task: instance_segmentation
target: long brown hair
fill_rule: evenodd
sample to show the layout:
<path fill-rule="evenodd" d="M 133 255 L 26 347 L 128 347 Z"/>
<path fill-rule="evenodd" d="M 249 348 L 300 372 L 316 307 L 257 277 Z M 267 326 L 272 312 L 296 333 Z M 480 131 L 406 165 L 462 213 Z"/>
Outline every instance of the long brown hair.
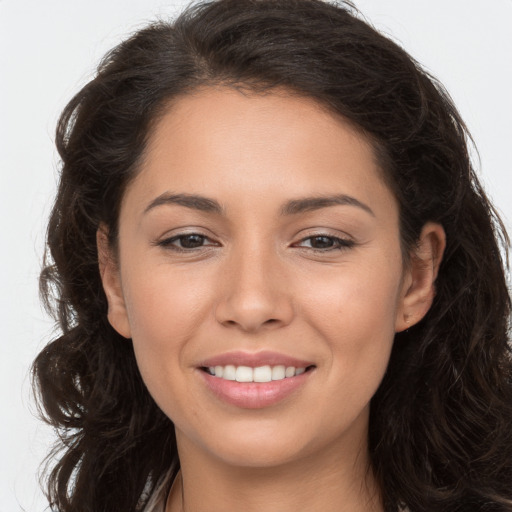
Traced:
<path fill-rule="evenodd" d="M 108 226 L 111 244 L 116 245 L 119 207 L 126 186 L 136 174 L 151 128 L 170 100 L 204 85 L 217 84 L 267 91 L 279 86 L 312 98 L 358 127 L 371 140 L 387 180 L 399 201 L 402 243 L 407 251 L 414 245 L 425 222 L 441 223 L 447 235 L 447 246 L 436 284 L 437 294 L 431 309 L 422 322 L 396 337 L 387 373 L 371 405 L 369 444 L 373 469 L 380 482 L 386 511 L 395 512 L 404 504 L 413 512 L 454 511 L 512 511 L 512 364 L 509 343 L 510 302 L 502 259 L 509 245 L 505 230 L 477 179 L 468 154 L 470 136 L 446 91 L 402 49 L 361 20 L 350 3 L 336 5 L 318 0 L 220 0 L 192 5 L 172 23 L 158 22 L 143 29 L 111 51 L 100 64 L 96 76 L 67 105 L 58 124 L 56 142 L 62 162 L 60 182 L 47 233 L 48 251 L 40 281 L 42 297 L 60 325 L 61 334 L 39 354 L 32 367 L 42 413 L 59 434 L 57 461 L 48 473 L 47 494 L 53 508 L 62 512 L 140 512 L 161 476 L 179 468 L 173 425 L 151 398 L 140 376 L 130 342 L 119 336 L 106 321 L 107 304 L 99 276 L 96 234 L 100 222 Z"/>

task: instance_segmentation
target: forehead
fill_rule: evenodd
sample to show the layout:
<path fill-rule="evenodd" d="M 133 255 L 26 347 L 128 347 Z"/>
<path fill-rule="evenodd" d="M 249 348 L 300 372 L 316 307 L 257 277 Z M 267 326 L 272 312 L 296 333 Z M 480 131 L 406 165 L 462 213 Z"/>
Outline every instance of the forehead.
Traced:
<path fill-rule="evenodd" d="M 201 89 L 173 101 L 152 129 L 139 175 L 132 184 L 148 196 L 156 196 L 167 191 L 193 193 L 220 196 L 226 193 L 254 194 L 281 201 L 285 198 L 338 193 L 349 193 L 364 202 L 373 201 L 375 194 L 390 193 L 384 182 L 372 147 L 368 140 L 341 117 L 334 115 L 314 100 L 292 94 L 284 90 L 275 90 L 263 95 L 224 87 Z"/>

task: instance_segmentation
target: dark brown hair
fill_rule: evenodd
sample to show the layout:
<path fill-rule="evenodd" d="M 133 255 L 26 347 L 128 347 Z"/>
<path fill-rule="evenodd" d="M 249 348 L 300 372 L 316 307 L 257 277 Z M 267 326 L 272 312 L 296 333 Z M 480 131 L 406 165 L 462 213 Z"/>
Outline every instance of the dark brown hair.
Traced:
<path fill-rule="evenodd" d="M 108 225 L 111 244 L 116 244 L 119 207 L 124 190 L 137 172 L 151 128 L 172 99 L 205 85 L 220 84 L 261 92 L 280 87 L 314 99 L 359 128 L 373 144 L 384 173 L 400 204 L 402 244 L 408 251 L 415 243 L 425 222 L 440 222 L 447 234 L 447 246 L 436 284 L 437 292 L 432 308 L 422 322 L 397 336 L 387 373 L 371 404 L 369 444 L 373 469 L 380 483 L 386 511 L 395 512 L 404 504 L 413 512 L 454 511 L 512 511 L 512 365 L 509 344 L 510 302 L 502 257 L 509 246 L 504 228 L 476 178 L 468 153 L 469 134 L 445 90 L 402 49 L 361 20 L 350 4 L 335 5 L 318 0 L 222 0 L 191 5 L 174 23 L 159 22 L 145 28 L 112 50 L 101 63 L 96 76 L 71 100 L 60 117 L 56 141 L 62 162 L 60 183 L 47 234 L 48 255 L 41 276 L 41 294 L 58 321 L 62 333 L 39 354 L 33 368 L 41 409 L 59 434 L 60 456 L 48 476 L 47 493 L 54 510 L 65 512 L 140 512 L 159 479 L 172 467 L 179 469 L 173 425 L 151 398 L 139 374 L 131 343 L 113 331 L 106 318 L 107 304 L 99 276 L 96 234 L 100 222 Z"/>

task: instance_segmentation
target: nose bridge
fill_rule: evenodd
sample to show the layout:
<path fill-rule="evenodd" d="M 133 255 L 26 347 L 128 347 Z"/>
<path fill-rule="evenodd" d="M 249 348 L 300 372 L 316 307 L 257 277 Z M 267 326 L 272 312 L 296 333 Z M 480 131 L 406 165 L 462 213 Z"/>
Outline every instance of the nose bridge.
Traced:
<path fill-rule="evenodd" d="M 293 315 L 292 300 L 286 285 L 286 276 L 282 268 L 280 259 L 276 249 L 272 243 L 262 237 L 251 237 L 251 239 L 234 245 L 231 249 L 223 274 L 223 284 L 216 313 L 218 321 L 225 325 L 236 326 L 245 331 L 255 331 L 261 328 L 269 328 L 273 326 L 282 326 L 289 323 Z"/>

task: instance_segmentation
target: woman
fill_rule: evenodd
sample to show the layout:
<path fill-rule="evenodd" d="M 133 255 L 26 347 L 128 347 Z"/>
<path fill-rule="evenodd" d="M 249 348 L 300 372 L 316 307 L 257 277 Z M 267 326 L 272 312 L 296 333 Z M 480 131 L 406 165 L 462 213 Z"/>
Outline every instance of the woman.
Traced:
<path fill-rule="evenodd" d="M 63 164 L 60 185 L 48 229 L 49 261 L 41 276 L 43 296 L 59 320 L 63 334 L 40 353 L 33 367 L 47 420 L 60 431 L 63 452 L 49 477 L 48 496 L 57 511 L 200 511 L 204 510 L 441 511 L 512 511 L 512 366 L 508 342 L 510 303 L 499 246 L 507 247 L 506 233 L 479 184 L 469 161 L 466 129 L 448 95 L 404 51 L 360 20 L 348 5 L 337 6 L 315 0 L 222 0 L 192 6 L 172 24 L 160 23 L 144 29 L 112 51 L 100 65 L 97 76 L 67 105 L 58 126 L 57 143 Z"/>

